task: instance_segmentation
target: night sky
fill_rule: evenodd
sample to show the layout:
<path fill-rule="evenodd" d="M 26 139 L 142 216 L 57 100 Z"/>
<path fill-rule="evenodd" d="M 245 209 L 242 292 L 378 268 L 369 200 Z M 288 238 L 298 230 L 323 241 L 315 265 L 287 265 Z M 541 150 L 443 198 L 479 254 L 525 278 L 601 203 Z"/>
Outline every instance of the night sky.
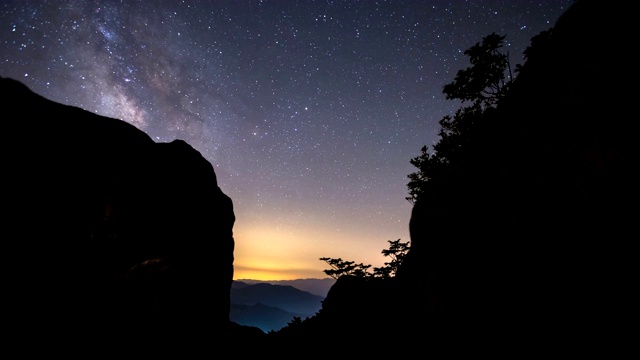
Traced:
<path fill-rule="evenodd" d="M 0 76 L 15 78 L 51 100 L 130 122 L 160 143 L 183 138 L 214 165 L 220 188 L 235 202 L 235 278 L 269 279 L 324 278 L 327 266 L 319 257 L 341 258 L 378 267 L 390 260 L 381 254 L 391 240 L 409 241 L 408 224 L 412 205 L 408 202 L 407 175 L 417 170 L 409 162 L 422 148 L 438 141 L 439 120 L 459 108 L 460 103 L 444 99 L 441 88 L 452 81 L 457 71 L 470 65 L 464 51 L 492 32 L 505 36 L 512 67 L 523 62 L 522 53 L 534 35 L 550 28 L 574 0 L 288 1 L 3 1 L 0 5 Z"/>

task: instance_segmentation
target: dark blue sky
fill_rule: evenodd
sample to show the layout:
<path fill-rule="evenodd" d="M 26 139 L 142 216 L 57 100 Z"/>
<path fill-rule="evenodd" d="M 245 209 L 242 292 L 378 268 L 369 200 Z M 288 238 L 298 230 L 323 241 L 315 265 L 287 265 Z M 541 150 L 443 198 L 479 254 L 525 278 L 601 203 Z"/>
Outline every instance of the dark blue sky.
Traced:
<path fill-rule="evenodd" d="M 573 0 L 367 1 L 42 1 L 3 1 L 0 5 L 0 76 L 18 79 L 40 94 L 53 100 L 130 122 L 160 142 L 183 139 L 200 151 L 215 167 L 221 189 L 233 199 L 237 220 L 234 229 L 236 278 L 275 279 L 325 277 L 320 257 L 340 258 L 380 266 L 386 259 L 381 254 L 391 240 L 407 241 L 411 204 L 406 200 L 408 175 L 416 169 L 408 161 L 419 154 L 421 146 L 437 143 L 438 121 L 458 108 L 460 104 L 443 98 L 442 87 L 452 81 L 457 71 L 470 66 L 463 52 L 492 32 L 505 36 L 512 66 L 522 62 L 522 53 L 534 35 L 551 27 Z"/>

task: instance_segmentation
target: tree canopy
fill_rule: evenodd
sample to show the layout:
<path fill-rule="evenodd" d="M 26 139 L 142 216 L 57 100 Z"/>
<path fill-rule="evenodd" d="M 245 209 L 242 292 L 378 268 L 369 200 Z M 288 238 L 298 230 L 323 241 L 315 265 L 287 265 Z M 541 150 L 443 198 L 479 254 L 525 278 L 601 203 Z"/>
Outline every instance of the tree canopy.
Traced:
<path fill-rule="evenodd" d="M 383 267 L 374 268 L 372 273 L 368 271 L 371 265 L 366 265 L 362 263 L 356 263 L 353 261 L 347 261 L 340 258 L 332 259 L 334 258 L 323 257 L 319 259 L 330 265 L 330 269 L 325 269 L 324 273 L 337 280 L 341 275 L 351 275 L 366 278 L 373 278 L 386 279 L 394 277 L 396 272 L 410 249 L 410 242 L 402 242 L 398 239 L 394 241 L 388 239 L 389 247 L 381 252 L 386 257 L 390 257 L 392 261 L 385 262 Z"/>
<path fill-rule="evenodd" d="M 513 79 L 508 53 L 504 54 L 500 51 L 504 43 L 505 36 L 492 33 L 463 53 L 469 57 L 471 67 L 458 71 L 452 83 L 444 85 L 443 92 L 447 100 L 460 100 L 462 105 L 453 116 L 447 115 L 440 120 L 439 141 L 433 145 L 432 154 L 426 145 L 421 148 L 421 154 L 409 160 L 411 164 L 416 167 L 417 171 L 408 175 L 409 181 L 407 185 L 410 194 L 406 199 L 413 204 L 419 198 L 423 195 L 430 180 L 443 176 L 460 155 L 468 142 L 474 129 L 481 121 L 486 111 L 495 107 L 508 91 Z"/>

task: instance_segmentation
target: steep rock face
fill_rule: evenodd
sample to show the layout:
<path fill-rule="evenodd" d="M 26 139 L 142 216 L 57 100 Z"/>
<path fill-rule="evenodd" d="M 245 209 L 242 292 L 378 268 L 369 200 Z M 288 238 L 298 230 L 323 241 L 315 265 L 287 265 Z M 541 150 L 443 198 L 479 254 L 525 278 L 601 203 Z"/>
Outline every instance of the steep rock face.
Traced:
<path fill-rule="evenodd" d="M 630 95 L 622 91 L 622 79 L 610 73 L 618 61 L 606 45 L 620 36 L 629 36 L 622 14 L 632 11 L 627 5 L 579 0 L 559 19 L 552 31 L 537 38 L 528 54 L 528 59 L 507 98 L 486 118 L 487 124 L 474 138 L 466 157 L 446 179 L 439 179 L 422 201 L 414 206 L 410 224 L 412 248 L 398 277 L 411 285 L 423 280 L 421 287 L 433 301 L 431 307 L 454 323 L 464 323 L 476 337 L 493 341 L 542 347 L 554 344 L 571 346 L 565 334 L 585 345 L 612 339 L 613 318 L 626 316 L 630 261 L 627 234 L 634 233 L 632 217 L 627 205 L 637 177 L 632 170 L 631 125 L 624 114 Z M 487 324 L 491 324 L 491 332 L 482 331 Z"/>
<path fill-rule="evenodd" d="M 2 224 L 4 230 L 2 271 L 6 316 L 5 326 L 13 327 L 16 338 L 38 335 L 43 337 L 70 338 L 98 331 L 99 337 L 106 337 L 106 327 L 111 337 L 151 338 L 172 332 L 172 323 L 180 334 L 191 334 L 191 330 L 201 332 L 203 322 L 212 331 L 229 325 L 229 297 L 233 274 L 233 226 L 235 220 L 232 201 L 218 186 L 214 170 L 210 163 L 188 144 L 178 139 L 170 143 L 156 143 L 143 132 L 128 123 L 50 101 L 34 93 L 16 80 L 1 78 L 0 96 L 3 128 L 2 133 L 3 204 L 5 209 Z"/>
<path fill-rule="evenodd" d="M 629 337 L 616 330 L 616 321 L 630 314 L 631 250 L 626 234 L 636 233 L 628 203 L 637 179 L 632 166 L 632 128 L 623 110 L 630 96 L 622 91 L 621 78 L 610 73 L 617 61 L 605 45 L 630 33 L 620 14 L 633 13 L 628 5 L 579 0 L 559 19 L 552 32 L 537 38 L 528 55 L 528 60 L 508 97 L 486 116 L 484 125 L 475 133 L 461 160 L 446 177 L 431 181 L 426 195 L 414 206 L 410 222 L 411 249 L 392 284 L 383 284 L 342 276 L 331 289 L 316 320 L 305 330 L 317 337 L 327 333 L 346 336 L 355 329 L 366 331 L 369 341 L 352 341 L 350 345 L 376 353 L 379 349 L 370 342 L 403 339 L 402 350 L 478 353 L 488 348 L 494 354 L 504 351 L 546 351 L 552 348 L 579 352 L 616 341 Z"/>

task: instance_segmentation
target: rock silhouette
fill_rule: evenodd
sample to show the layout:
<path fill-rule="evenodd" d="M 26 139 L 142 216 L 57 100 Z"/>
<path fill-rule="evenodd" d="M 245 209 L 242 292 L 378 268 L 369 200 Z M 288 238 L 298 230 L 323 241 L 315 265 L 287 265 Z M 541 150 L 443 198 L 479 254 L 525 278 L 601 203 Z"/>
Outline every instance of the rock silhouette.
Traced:
<path fill-rule="evenodd" d="M 628 6 L 585 0 L 576 1 L 549 31 L 534 37 L 525 62 L 507 97 L 494 110 L 487 113 L 446 178 L 432 179 L 426 195 L 414 205 L 410 221 L 411 249 L 393 281 L 386 282 L 343 276 L 334 284 L 315 319 L 283 337 L 341 342 L 358 353 L 408 355 L 419 353 L 448 355 L 545 353 L 555 351 L 585 354 L 598 350 L 613 353 L 628 336 L 617 323 L 631 314 L 631 245 L 627 240 L 635 220 L 628 206 L 635 181 L 632 128 L 625 111 L 630 99 L 622 78 L 611 73 L 618 60 L 605 44 L 630 34 L 624 14 L 631 12 Z"/>
<path fill-rule="evenodd" d="M 16 80 L 1 78 L 1 89 L 3 128 L 3 151 L 2 159 L 5 215 L 2 223 L 6 236 L 3 242 L 3 283 L 6 312 L 3 323 L 17 339 L 46 340 L 64 347 L 67 342 L 92 341 L 116 344 L 155 341 L 160 337 L 189 339 L 221 333 L 220 329 L 234 329 L 229 322 L 229 296 L 233 275 L 233 227 L 235 219 L 232 201 L 218 186 L 215 172 L 210 163 L 188 144 L 180 140 L 157 144 L 142 131 L 121 120 L 103 117 L 81 109 L 52 102 L 32 92 Z"/>
<path fill-rule="evenodd" d="M 624 8 L 595 1 L 577 1 L 558 21 L 552 30 L 534 39 L 527 55 L 527 60 L 507 97 L 474 136 L 465 157 L 450 175 L 432 188 L 429 199 L 414 207 L 411 222 L 412 251 L 407 265 L 421 272 L 420 278 L 430 278 L 429 287 L 439 310 L 466 318 L 477 318 L 479 324 L 492 323 L 501 328 L 500 337 L 516 342 L 542 339 L 529 329 L 545 329 L 545 345 L 555 342 L 566 346 L 566 331 L 581 339 L 603 340 L 609 327 L 612 308 L 623 298 L 626 268 L 631 265 L 625 258 L 626 236 L 633 221 L 625 205 L 632 191 L 632 183 L 637 177 L 628 165 L 633 162 L 629 124 L 618 103 L 627 103 L 620 78 L 610 75 L 610 69 L 615 66 L 615 58 L 603 45 L 616 36 L 625 36 Z"/>

